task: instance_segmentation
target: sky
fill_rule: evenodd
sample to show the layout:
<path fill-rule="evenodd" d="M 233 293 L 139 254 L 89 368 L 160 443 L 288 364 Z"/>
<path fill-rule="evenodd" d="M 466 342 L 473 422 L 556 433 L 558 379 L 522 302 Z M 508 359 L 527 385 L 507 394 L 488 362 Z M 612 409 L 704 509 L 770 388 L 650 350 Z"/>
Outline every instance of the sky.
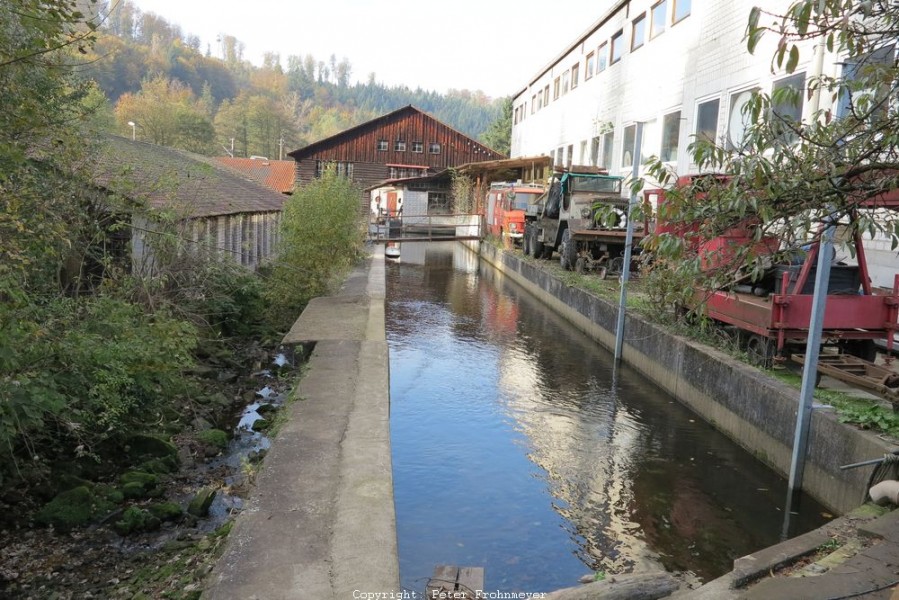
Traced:
<path fill-rule="evenodd" d="M 259 66 L 264 52 L 279 52 L 284 67 L 288 56 L 310 54 L 326 63 L 333 54 L 352 63 L 352 81 L 366 81 L 373 71 L 378 82 L 391 86 L 401 84 L 445 93 L 449 89 L 481 90 L 494 98 L 513 94 L 526 86 L 535 74 L 600 18 L 609 5 L 609 0 L 564 0 L 551 5 L 543 1 L 453 0 L 435 3 L 406 0 L 130 0 L 144 12 L 152 12 L 181 27 L 183 34 L 200 36 L 204 52 L 208 43 L 217 57 L 216 39 L 221 33 L 234 36 L 245 45 L 244 57 Z"/>

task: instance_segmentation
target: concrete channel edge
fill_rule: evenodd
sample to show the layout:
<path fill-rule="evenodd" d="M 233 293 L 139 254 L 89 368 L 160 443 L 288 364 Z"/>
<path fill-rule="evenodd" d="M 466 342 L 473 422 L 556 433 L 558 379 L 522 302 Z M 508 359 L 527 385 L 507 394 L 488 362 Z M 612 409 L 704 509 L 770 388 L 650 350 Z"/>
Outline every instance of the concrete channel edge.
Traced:
<path fill-rule="evenodd" d="M 314 349 L 288 408 L 287 420 L 272 444 L 245 510 L 237 518 L 223 553 L 211 575 L 204 599 L 347 599 L 363 593 L 400 591 L 389 424 L 389 369 L 384 317 L 386 283 L 383 249 L 378 247 L 366 262 L 351 273 L 336 296 L 313 299 L 285 337 L 284 344 L 314 344 Z"/>
<path fill-rule="evenodd" d="M 788 473 L 798 402 L 798 390 L 776 380 L 757 369 L 703 344 L 673 334 L 633 313 L 626 316 L 623 360 L 782 475 Z M 888 450 L 888 444 L 871 433 L 858 430 L 841 423 L 832 409 L 822 407 L 814 409 L 803 488 L 827 507 L 838 513 L 849 512 L 863 502 L 869 473 L 863 469 L 840 471 L 840 465 L 883 456 Z M 618 307 L 579 288 L 571 287 L 533 263 L 485 243 L 467 243 L 468 247 L 503 275 L 524 288 L 606 348 L 613 348 Z"/>

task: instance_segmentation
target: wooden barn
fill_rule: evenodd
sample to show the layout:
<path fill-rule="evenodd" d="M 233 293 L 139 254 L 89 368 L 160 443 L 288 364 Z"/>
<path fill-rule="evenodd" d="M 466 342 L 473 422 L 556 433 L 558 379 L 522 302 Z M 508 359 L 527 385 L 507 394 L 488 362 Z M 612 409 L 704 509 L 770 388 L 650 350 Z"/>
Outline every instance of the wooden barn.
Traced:
<path fill-rule="evenodd" d="M 361 188 L 369 188 L 375 184 L 386 180 L 428 176 L 460 164 L 500 159 L 502 155 L 410 105 L 289 153 L 296 162 L 296 182 L 300 186 L 319 176 L 328 163 L 334 163 L 339 174 L 349 177 Z M 363 199 L 363 211 L 368 212 L 369 199 L 367 193 Z"/>

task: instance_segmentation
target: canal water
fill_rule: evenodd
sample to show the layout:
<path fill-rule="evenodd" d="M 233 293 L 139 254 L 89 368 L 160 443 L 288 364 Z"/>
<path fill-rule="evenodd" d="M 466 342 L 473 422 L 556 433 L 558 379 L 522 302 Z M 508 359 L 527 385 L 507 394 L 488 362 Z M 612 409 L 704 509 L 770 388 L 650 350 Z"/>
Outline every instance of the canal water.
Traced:
<path fill-rule="evenodd" d="M 614 372 L 612 356 L 513 283 L 506 281 L 461 244 L 406 243 L 399 263 L 387 264 L 387 334 L 390 352 L 391 433 L 401 578 L 404 588 L 421 593 L 436 564 L 485 567 L 486 591 L 538 593 L 575 585 L 581 576 L 598 571 L 608 574 L 665 569 L 693 583 L 708 581 L 730 570 L 734 559 L 781 541 L 787 482 L 626 365 Z M 806 497 L 801 514 L 790 519 L 792 536 L 818 526 L 831 516 Z"/>

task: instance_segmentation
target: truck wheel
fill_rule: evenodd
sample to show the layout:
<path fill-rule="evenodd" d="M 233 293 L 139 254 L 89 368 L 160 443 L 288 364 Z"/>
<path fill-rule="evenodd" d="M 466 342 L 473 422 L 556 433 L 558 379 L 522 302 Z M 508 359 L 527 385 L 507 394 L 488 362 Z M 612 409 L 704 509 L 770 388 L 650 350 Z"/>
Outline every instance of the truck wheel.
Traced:
<path fill-rule="evenodd" d="M 877 355 L 877 348 L 873 340 L 861 340 L 849 340 L 845 342 L 844 351 L 848 354 L 872 363 L 875 362 Z"/>
<path fill-rule="evenodd" d="M 746 347 L 750 362 L 755 365 L 765 369 L 769 369 L 773 366 L 776 349 L 776 345 L 774 340 L 757 334 L 753 334 L 748 337 Z"/>
<path fill-rule="evenodd" d="M 584 274 L 587 269 L 587 265 L 585 257 L 578 257 L 575 264 L 575 271 L 579 274 Z"/>
<path fill-rule="evenodd" d="M 528 256 L 532 255 L 532 244 L 531 240 L 532 234 L 532 228 L 526 224 L 524 233 L 522 239 L 522 250 L 524 255 Z"/>
<path fill-rule="evenodd" d="M 569 229 L 566 229 L 563 233 L 559 248 L 560 259 L 560 263 L 563 269 L 568 270 L 572 270 L 575 266 L 577 258 L 576 243 L 571 238 L 571 234 Z"/>

